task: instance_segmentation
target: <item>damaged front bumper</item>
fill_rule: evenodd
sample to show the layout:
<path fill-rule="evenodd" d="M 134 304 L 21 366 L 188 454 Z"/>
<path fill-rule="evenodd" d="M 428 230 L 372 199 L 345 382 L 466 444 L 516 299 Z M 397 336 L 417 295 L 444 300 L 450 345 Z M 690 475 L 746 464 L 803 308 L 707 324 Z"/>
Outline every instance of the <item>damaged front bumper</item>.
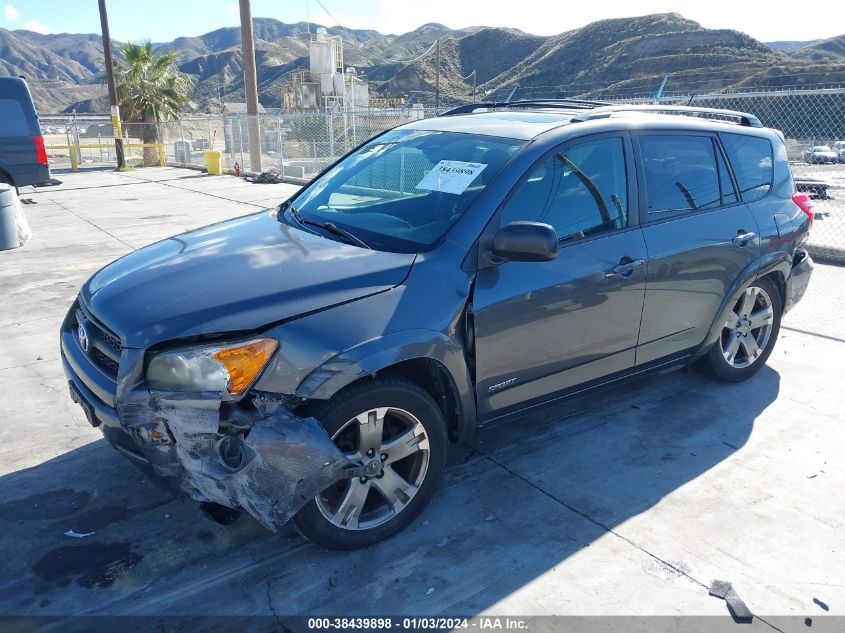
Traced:
<path fill-rule="evenodd" d="M 61 357 L 73 400 L 81 405 L 91 425 L 100 428 L 110 444 L 163 487 L 194 499 L 246 510 L 265 526 L 274 531 L 287 522 L 306 503 L 337 480 L 355 476 L 360 467 L 346 458 L 315 419 L 299 417 L 286 406 L 286 396 L 254 391 L 240 403 L 223 402 L 220 394 L 211 392 L 190 394 L 149 390 L 144 380 L 144 350 L 124 347 L 119 337 L 95 318 L 80 297 L 69 310 L 60 330 Z"/>
<path fill-rule="evenodd" d="M 111 377 L 94 363 L 78 342 L 72 326 L 62 330 L 62 360 L 73 400 L 81 405 L 92 425 L 99 428 L 114 447 L 162 486 L 200 501 L 214 502 L 231 508 L 243 508 L 266 527 L 274 531 L 287 522 L 301 507 L 334 482 L 351 476 L 356 468 L 335 445 L 315 419 L 297 416 L 281 402 L 253 395 L 250 406 L 236 406 L 222 403 L 218 393 L 190 394 L 150 391 L 142 382 L 129 389 L 117 388 L 128 383 L 121 364 L 122 379 Z"/>
<path fill-rule="evenodd" d="M 282 404 L 253 398 L 255 409 L 238 412 L 237 420 L 228 420 L 217 394 L 186 394 L 137 390 L 117 404 L 122 426 L 132 437 L 155 474 L 165 479 L 170 486 L 198 501 L 209 501 L 233 508 L 243 508 L 266 527 L 274 531 L 286 523 L 304 505 L 332 483 L 347 477 L 350 461 L 338 450 L 316 419 L 297 416 Z"/>

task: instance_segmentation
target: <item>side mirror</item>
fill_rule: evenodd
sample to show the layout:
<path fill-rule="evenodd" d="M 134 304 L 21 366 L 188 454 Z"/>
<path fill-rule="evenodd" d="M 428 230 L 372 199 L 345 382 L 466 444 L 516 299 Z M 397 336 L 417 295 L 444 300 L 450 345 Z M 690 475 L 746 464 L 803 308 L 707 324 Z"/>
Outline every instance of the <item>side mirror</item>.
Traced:
<path fill-rule="evenodd" d="M 520 221 L 512 223 L 500 228 L 493 238 L 492 252 L 494 256 L 512 261 L 533 262 L 553 261 L 559 253 L 559 244 L 557 235 L 553 227 L 545 223 Z"/>

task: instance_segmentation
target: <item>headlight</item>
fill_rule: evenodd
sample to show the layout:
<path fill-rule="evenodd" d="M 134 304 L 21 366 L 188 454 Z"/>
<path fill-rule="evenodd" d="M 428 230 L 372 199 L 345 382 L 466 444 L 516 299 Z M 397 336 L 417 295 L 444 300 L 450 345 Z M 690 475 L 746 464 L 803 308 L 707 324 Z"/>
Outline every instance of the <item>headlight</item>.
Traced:
<path fill-rule="evenodd" d="M 173 391 L 198 392 L 219 392 L 224 399 L 230 400 L 242 395 L 266 365 L 279 345 L 277 340 L 269 338 L 262 338 L 236 344 L 196 347 L 158 354 L 150 361 L 146 374 L 147 384 L 153 389 Z"/>

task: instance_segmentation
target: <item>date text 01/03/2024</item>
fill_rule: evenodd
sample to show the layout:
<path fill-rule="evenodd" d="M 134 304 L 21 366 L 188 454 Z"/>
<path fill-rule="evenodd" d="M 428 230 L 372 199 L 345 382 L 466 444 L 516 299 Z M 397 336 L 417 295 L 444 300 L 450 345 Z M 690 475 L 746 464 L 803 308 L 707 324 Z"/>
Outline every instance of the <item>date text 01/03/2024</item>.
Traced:
<path fill-rule="evenodd" d="M 375 631 L 386 630 L 452 630 L 456 629 L 501 630 L 526 630 L 529 626 L 525 619 L 504 617 L 476 617 L 471 619 L 463 617 L 456 618 L 444 617 L 405 617 L 401 619 L 396 619 L 388 617 L 380 617 L 366 618 L 309 618 L 307 624 L 309 630 L 334 630 L 367 629 Z"/>

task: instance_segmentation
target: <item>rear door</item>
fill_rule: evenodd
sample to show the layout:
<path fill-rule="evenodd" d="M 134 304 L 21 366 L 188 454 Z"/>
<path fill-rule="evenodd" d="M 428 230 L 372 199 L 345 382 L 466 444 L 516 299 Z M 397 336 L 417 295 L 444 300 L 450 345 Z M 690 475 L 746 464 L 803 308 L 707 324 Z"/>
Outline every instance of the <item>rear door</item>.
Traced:
<path fill-rule="evenodd" d="M 21 80 L 11 78 L 0 81 L 0 170 L 5 171 L 13 180 L 16 185 L 20 186 L 39 183 L 49 177 L 46 165 L 40 166 L 37 158 L 35 137 L 41 135 L 37 119 L 26 84 Z"/>
<path fill-rule="evenodd" d="M 589 137 L 558 147 L 533 166 L 502 207 L 492 229 L 517 221 L 538 221 L 553 225 L 560 239 L 560 255 L 551 262 L 506 262 L 480 270 L 476 278 L 472 308 L 475 327 L 476 372 L 479 415 L 485 421 L 551 398 L 578 385 L 632 368 L 645 290 L 645 244 L 638 222 L 633 155 L 628 134 L 621 133 Z"/>
<path fill-rule="evenodd" d="M 634 138 L 639 170 L 641 217 L 648 254 L 647 285 L 637 355 L 637 365 L 645 365 L 665 358 L 682 357 L 702 343 L 728 290 L 742 271 L 759 256 L 758 224 L 745 204 L 740 201 L 720 144 L 715 135 L 706 133 L 661 132 L 636 134 Z"/>

